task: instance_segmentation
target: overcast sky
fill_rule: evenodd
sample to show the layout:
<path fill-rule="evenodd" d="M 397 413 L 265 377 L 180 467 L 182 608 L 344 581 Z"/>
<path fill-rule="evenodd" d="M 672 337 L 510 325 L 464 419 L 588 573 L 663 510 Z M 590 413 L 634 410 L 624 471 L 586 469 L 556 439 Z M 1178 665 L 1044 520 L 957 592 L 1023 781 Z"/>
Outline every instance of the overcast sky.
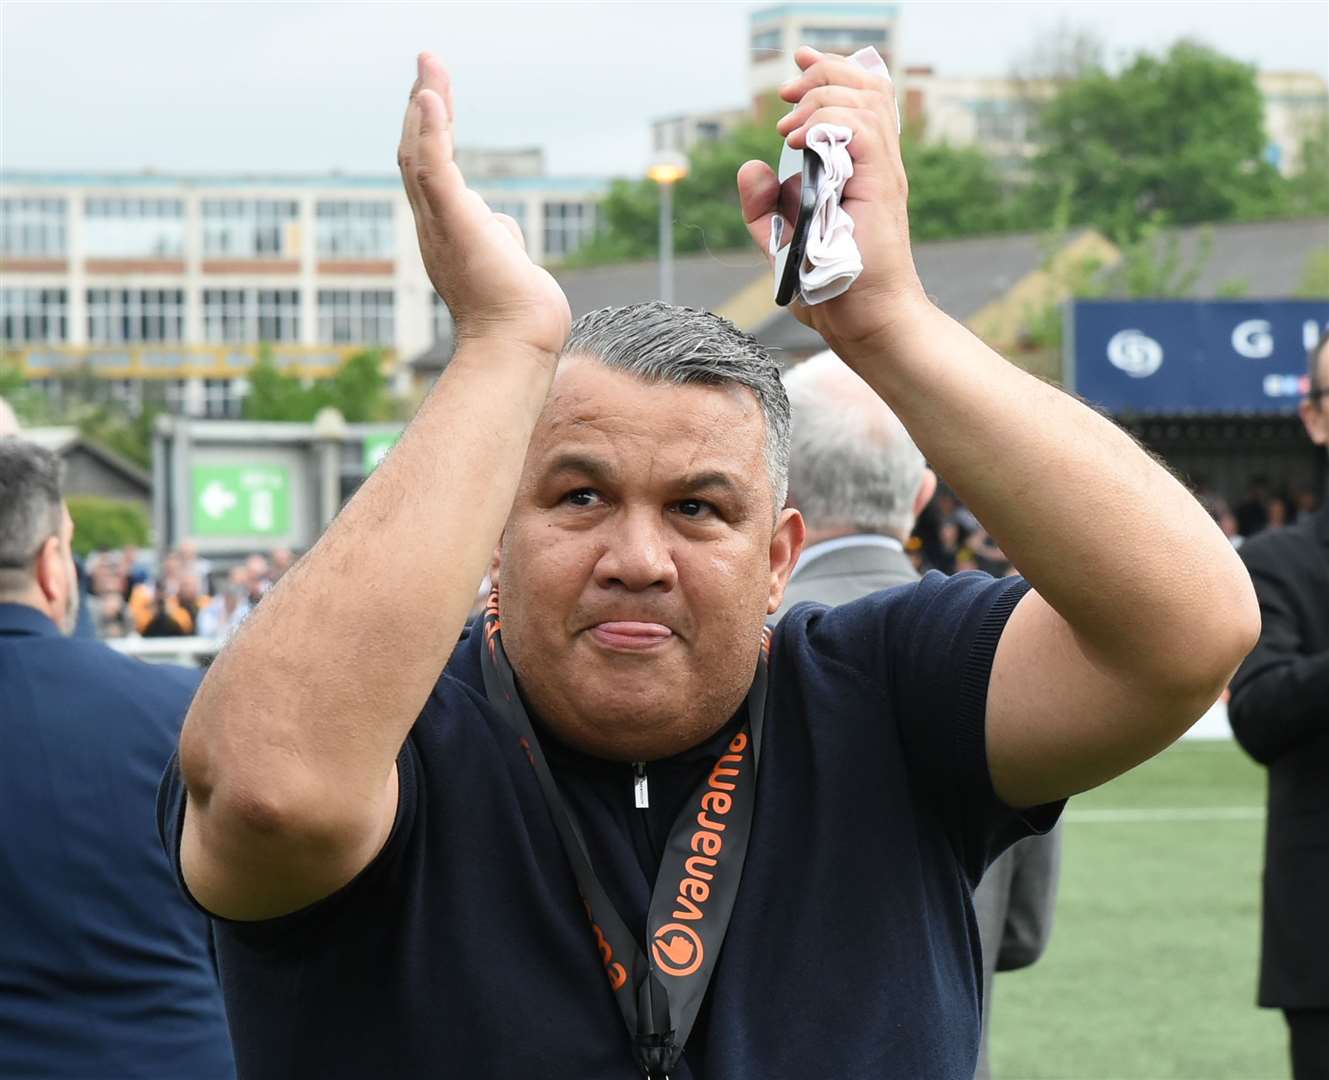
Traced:
<path fill-rule="evenodd" d="M 655 116 L 741 105 L 746 99 L 747 19 L 754 3 L 306 3 L 72 3 L 2 1 L 0 15 L 0 166 L 12 169 L 312 172 L 391 172 L 405 95 L 414 77 L 414 54 L 425 47 L 438 53 L 454 72 L 460 142 L 478 146 L 544 145 L 553 174 L 638 174 L 649 158 L 648 121 Z M 1329 5 L 1322 0 L 1234 2 L 988 3 L 905 0 L 896 64 L 932 63 L 942 74 L 1006 74 L 1040 34 L 1061 23 L 1097 32 L 1117 57 L 1142 49 L 1161 51 L 1180 36 L 1194 36 L 1260 68 L 1312 70 L 1329 77 Z"/>

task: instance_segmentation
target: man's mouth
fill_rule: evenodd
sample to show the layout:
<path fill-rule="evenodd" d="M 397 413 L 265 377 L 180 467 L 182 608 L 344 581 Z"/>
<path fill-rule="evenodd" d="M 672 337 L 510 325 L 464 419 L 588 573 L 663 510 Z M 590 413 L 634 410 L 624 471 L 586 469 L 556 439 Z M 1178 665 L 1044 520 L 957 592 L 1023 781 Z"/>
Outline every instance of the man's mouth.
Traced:
<path fill-rule="evenodd" d="M 660 647 L 674 636 L 669 627 L 656 623 L 625 621 L 599 623 L 589 628 L 590 636 L 599 644 L 608 649 L 626 651 L 642 651 Z"/>

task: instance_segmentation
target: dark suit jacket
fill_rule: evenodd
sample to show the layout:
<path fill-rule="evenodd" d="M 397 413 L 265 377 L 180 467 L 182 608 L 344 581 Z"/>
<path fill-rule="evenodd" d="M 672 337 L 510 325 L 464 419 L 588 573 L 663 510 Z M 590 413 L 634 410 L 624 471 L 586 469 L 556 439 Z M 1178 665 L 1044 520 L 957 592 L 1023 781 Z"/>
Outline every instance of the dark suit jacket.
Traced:
<path fill-rule="evenodd" d="M 984 994 L 982 1040 L 976 1079 L 985 1080 L 990 1074 L 988 1060 L 988 1015 L 995 971 L 1012 970 L 1033 964 L 1044 951 L 1051 931 L 1060 864 L 1060 826 L 1047 835 L 1030 837 L 1013 845 L 990 866 L 973 897 L 983 956 Z M 918 575 L 905 553 L 875 544 L 861 544 L 835 549 L 795 568 L 776 618 L 781 617 L 795 604 L 808 601 L 836 606 L 878 590 L 917 581 Z"/>
<path fill-rule="evenodd" d="M 1329 1009 L 1329 501 L 1316 515 L 1290 527 L 1261 533 L 1247 541 L 1240 550 L 1259 596 L 1263 625 L 1259 643 L 1240 668 L 1231 685 L 1230 720 L 1238 742 L 1257 761 L 1267 766 L 1269 783 L 1259 1004 L 1271 1007 Z"/>
<path fill-rule="evenodd" d="M 199 671 L 150 665 L 118 654 L 96 640 L 63 637 L 53 622 L 31 606 L 0 603 L 0 1076 L 181 1078 L 217 1080 L 234 1076 L 234 1069 L 206 918 L 183 897 L 155 832 L 157 785 L 176 744 L 183 716 L 199 681 Z"/>

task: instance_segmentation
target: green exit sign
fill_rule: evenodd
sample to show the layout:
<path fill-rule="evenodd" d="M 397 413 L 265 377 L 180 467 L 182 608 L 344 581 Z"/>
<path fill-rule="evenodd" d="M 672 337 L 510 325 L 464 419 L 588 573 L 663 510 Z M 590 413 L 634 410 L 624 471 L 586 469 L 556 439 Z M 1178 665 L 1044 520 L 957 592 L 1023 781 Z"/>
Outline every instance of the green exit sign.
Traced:
<path fill-rule="evenodd" d="M 366 436 L 363 443 L 363 468 L 366 475 L 374 470 L 381 462 L 393 445 L 399 440 L 401 432 L 388 434 L 372 435 Z"/>
<path fill-rule="evenodd" d="M 248 536 L 278 537 L 288 533 L 290 526 L 290 486 L 289 471 L 285 466 L 267 465 L 241 465 L 237 466 L 195 466 L 191 469 L 192 491 L 192 534 L 199 537 Z"/>

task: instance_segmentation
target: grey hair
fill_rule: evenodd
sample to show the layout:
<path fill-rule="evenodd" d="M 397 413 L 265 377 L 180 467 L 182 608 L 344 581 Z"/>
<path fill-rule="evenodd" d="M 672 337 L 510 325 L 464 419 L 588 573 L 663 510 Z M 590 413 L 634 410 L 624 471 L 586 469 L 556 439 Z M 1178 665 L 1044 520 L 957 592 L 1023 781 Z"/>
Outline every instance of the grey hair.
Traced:
<path fill-rule="evenodd" d="M 765 423 L 764 454 L 776 513 L 784 507 L 787 495 L 790 452 L 790 406 L 777 366 L 763 345 L 724 318 L 710 312 L 653 301 L 620 307 L 603 308 L 581 316 L 573 325 L 563 355 L 582 354 L 594 357 L 606 366 L 647 381 L 679 384 L 740 385 L 751 391 L 761 407 Z"/>
<path fill-rule="evenodd" d="M 923 455 L 892 410 L 850 369 L 831 352 L 824 352 L 793 367 L 783 379 L 793 408 L 790 487 L 795 502 L 811 529 L 840 528 L 893 535 L 903 539 L 914 527 L 914 501 L 921 486 L 926 465 Z"/>
<path fill-rule="evenodd" d="M 0 596 L 24 592 L 30 585 L 34 560 L 43 543 L 51 536 L 60 534 L 63 521 L 63 462 L 51 451 L 13 436 L 0 437 Z"/>

